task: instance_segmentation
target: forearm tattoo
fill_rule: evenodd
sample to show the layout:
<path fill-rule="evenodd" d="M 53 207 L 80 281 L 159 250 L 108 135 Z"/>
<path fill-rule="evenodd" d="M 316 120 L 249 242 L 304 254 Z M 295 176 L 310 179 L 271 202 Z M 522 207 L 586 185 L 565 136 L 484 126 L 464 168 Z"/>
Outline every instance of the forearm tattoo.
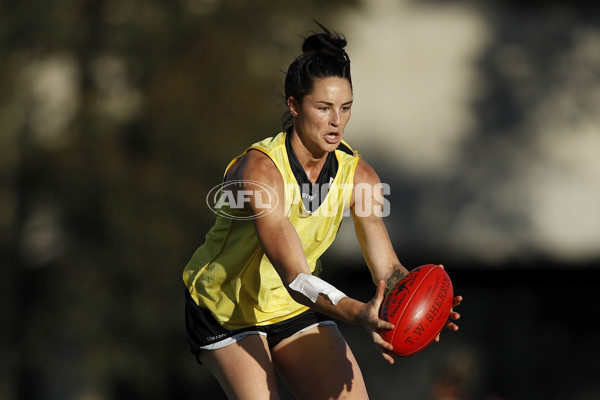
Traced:
<path fill-rule="evenodd" d="M 386 283 L 386 293 L 390 291 L 396 284 L 399 281 L 406 276 L 406 273 L 396 268 L 387 280 Z"/>

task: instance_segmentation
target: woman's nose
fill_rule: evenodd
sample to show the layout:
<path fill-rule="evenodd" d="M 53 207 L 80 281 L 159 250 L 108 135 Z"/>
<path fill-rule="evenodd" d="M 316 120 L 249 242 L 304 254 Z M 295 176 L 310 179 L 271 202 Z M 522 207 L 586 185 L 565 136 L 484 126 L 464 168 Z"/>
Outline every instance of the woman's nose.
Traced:
<path fill-rule="evenodd" d="M 331 121 L 330 120 L 331 125 L 335 126 L 335 127 L 339 126 L 340 122 L 340 114 L 338 111 L 334 111 L 332 114 Z"/>

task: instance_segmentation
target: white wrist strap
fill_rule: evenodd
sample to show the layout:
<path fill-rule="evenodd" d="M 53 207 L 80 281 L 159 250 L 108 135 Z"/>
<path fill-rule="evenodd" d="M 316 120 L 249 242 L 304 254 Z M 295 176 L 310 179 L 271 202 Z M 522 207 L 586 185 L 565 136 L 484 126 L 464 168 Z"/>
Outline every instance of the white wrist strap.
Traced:
<path fill-rule="evenodd" d="M 345 294 L 330 284 L 315 276 L 303 273 L 300 273 L 289 286 L 292 289 L 303 294 L 307 297 L 314 303 L 315 303 L 318 297 L 319 293 L 323 294 L 329 298 L 335 306 L 342 298 L 347 297 Z"/>

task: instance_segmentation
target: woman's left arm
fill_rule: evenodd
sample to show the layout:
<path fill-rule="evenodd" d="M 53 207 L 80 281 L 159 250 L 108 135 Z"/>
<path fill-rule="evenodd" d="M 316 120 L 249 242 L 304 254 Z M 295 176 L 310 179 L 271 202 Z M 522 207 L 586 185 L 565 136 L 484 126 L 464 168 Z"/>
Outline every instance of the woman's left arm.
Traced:
<path fill-rule="evenodd" d="M 366 262 L 375 284 L 382 280 L 386 282 L 386 292 L 390 290 L 396 283 L 410 272 L 399 261 L 392 244 L 382 217 L 389 214 L 389 204 L 384 198 L 383 186 L 375 171 L 364 160 L 359 160 L 354 179 L 354 188 L 351 203 L 351 209 L 357 238 Z M 452 311 L 446 326 L 450 330 L 456 331 L 459 327 L 452 321 L 460 318 L 459 313 Z M 462 296 L 455 296 L 453 302 L 453 307 L 458 306 L 462 300 Z"/>
<path fill-rule="evenodd" d="M 382 217 L 389 211 L 386 207 L 390 206 L 384 198 L 383 186 L 374 170 L 365 162 L 361 159 L 356 169 L 354 177 L 354 189 L 352 193 L 351 208 L 356 235 L 364 257 L 375 284 L 382 280 L 386 282 L 386 292 L 390 290 L 396 283 L 409 273 L 399 260 L 395 252 Z"/>

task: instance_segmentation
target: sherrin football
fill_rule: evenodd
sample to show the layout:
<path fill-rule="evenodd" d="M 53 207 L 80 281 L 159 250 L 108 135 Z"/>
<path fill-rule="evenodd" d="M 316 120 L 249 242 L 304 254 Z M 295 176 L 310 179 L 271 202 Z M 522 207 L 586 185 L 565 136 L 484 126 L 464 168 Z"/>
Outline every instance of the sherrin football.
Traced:
<path fill-rule="evenodd" d="M 428 264 L 414 269 L 400 281 L 386 294 L 380 309 L 380 318 L 394 324 L 394 328 L 390 330 L 383 330 L 379 332 L 383 339 L 394 346 L 393 353 L 398 356 L 408 356 L 417 353 L 427 347 L 436 337 L 444 327 L 451 311 L 453 300 L 453 285 L 444 268 L 438 265 Z"/>

